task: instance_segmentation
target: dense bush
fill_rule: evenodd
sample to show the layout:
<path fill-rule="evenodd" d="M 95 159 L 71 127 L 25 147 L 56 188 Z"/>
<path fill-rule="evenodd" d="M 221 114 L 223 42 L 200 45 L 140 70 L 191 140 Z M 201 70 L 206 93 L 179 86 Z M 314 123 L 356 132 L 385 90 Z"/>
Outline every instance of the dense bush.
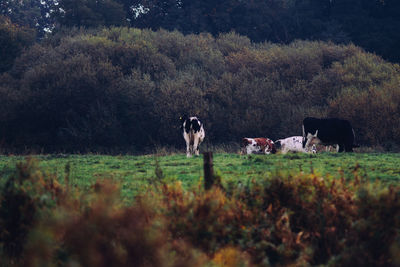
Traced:
<path fill-rule="evenodd" d="M 158 146 L 182 146 L 184 142 L 179 131 L 179 117 L 184 114 L 197 114 L 205 124 L 206 140 L 213 143 L 236 142 L 245 136 L 265 136 L 274 139 L 301 134 L 301 121 L 306 116 L 322 117 L 329 115 L 349 119 L 355 127 L 358 143 L 368 145 L 383 145 L 390 142 L 392 148 L 399 145 L 399 122 L 396 115 L 399 109 L 399 89 L 400 66 L 386 62 L 374 55 L 366 53 L 354 45 L 341 46 L 322 42 L 297 41 L 289 45 L 253 44 L 245 37 L 233 33 L 223 34 L 216 38 L 208 34 L 189 35 L 161 30 L 156 32 L 129 28 L 113 28 L 89 31 L 77 30 L 58 35 L 44 43 L 33 46 L 16 60 L 11 70 L 0 76 L 0 99 L 3 104 L 0 119 L 0 135 L 3 149 L 42 149 L 46 151 L 141 151 Z"/>
<path fill-rule="evenodd" d="M 369 182 L 359 174 L 359 166 L 355 166 L 350 180 L 325 177 L 315 174 L 272 175 L 263 181 L 250 181 L 245 185 L 224 184 L 226 188 L 215 187 L 206 192 L 201 187 L 185 191 L 180 184 L 166 184 L 162 178 L 152 190 L 139 196 L 130 205 L 122 204 L 119 194 L 118 186 L 105 179 L 94 184 L 86 193 L 68 185 L 68 168 L 66 168 L 65 185 L 58 184 L 54 177 L 42 173 L 31 161 L 17 165 L 17 172 L 9 178 L 6 186 L 2 185 L 0 213 L 0 264 L 14 266 L 108 266 L 112 265 L 127 266 L 208 266 L 213 263 L 219 266 L 306 266 L 310 265 L 347 266 L 398 266 L 400 214 L 400 189 L 396 187 L 385 187 L 376 182 Z M 12 218 L 22 218 L 10 223 L 10 213 L 14 214 Z M 14 189 L 10 189 L 10 183 L 15 183 Z"/>
<path fill-rule="evenodd" d="M 16 57 L 17 57 L 21 54 L 23 49 L 33 44 L 35 40 L 36 31 L 30 28 L 18 25 L 19 24 L 12 23 L 10 19 L 4 16 L 0 15 L 0 73 L 7 71 L 11 68 Z"/>

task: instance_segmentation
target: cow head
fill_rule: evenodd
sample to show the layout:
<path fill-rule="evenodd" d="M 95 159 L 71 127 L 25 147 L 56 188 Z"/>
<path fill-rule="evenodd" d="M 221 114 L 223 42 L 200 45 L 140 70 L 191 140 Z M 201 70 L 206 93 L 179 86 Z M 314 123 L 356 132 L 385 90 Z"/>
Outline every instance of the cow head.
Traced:
<path fill-rule="evenodd" d="M 185 115 L 183 115 L 179 117 L 180 123 L 180 129 L 183 130 L 185 126 L 185 122 L 186 122 L 188 117 Z"/>
<path fill-rule="evenodd" d="M 309 150 L 310 146 L 321 143 L 321 141 L 318 137 L 318 130 L 316 130 L 315 134 L 307 133 L 307 135 L 303 140 L 303 148 L 306 148 L 304 149 Z"/>
<path fill-rule="evenodd" d="M 259 153 L 261 152 L 261 148 L 260 147 L 257 143 L 254 138 L 243 138 L 242 141 L 242 154 L 246 154 Z"/>
<path fill-rule="evenodd" d="M 274 142 L 276 150 L 277 149 L 281 149 L 282 147 L 281 139 L 277 140 Z"/>
<path fill-rule="evenodd" d="M 182 122 L 186 121 L 187 117 L 188 119 L 187 115 L 181 115 L 183 116 L 179 116 L 181 117 L 179 118 L 181 123 L 184 123 Z"/>

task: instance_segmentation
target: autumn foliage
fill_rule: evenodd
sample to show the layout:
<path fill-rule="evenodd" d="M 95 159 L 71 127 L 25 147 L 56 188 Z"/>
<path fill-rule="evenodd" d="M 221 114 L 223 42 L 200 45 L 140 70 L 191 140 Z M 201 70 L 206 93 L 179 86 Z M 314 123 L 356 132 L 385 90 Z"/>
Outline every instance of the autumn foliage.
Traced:
<path fill-rule="evenodd" d="M 152 190 L 139 196 L 128 206 L 122 204 L 119 197 L 118 185 L 105 180 L 97 182 L 85 193 L 68 186 L 68 169 L 65 176 L 66 185 L 59 184 L 54 177 L 41 171 L 33 159 L 18 165 L 15 173 L 10 175 L 6 184 L 2 186 L 0 213 L 0 246 L 1 264 L 13 266 L 67 266 L 74 265 L 87 266 L 202 266 L 213 264 L 217 266 L 298 266 L 313 265 L 346 266 L 397 266 L 400 262 L 397 256 L 400 250 L 398 231 L 400 224 L 400 203 L 398 187 L 385 187 L 376 182 L 366 182 L 355 166 L 352 180 L 326 178 L 316 174 L 287 176 L 276 174 L 262 181 L 251 181 L 247 184 L 228 188 L 215 187 L 207 192 L 200 188 L 188 190 L 183 189 L 179 183 L 169 184 L 161 182 Z"/>

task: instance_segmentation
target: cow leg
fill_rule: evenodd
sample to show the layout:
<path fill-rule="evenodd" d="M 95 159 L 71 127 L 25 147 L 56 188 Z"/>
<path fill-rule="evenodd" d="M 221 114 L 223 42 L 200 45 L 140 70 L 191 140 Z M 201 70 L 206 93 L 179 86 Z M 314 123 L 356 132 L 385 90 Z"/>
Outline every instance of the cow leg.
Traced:
<path fill-rule="evenodd" d="M 338 144 L 339 150 L 338 148 L 338 152 L 344 152 L 344 145 L 342 144 Z"/>
<path fill-rule="evenodd" d="M 186 154 L 188 158 L 191 157 L 191 146 L 188 142 L 187 145 Z"/>
<path fill-rule="evenodd" d="M 190 157 L 190 137 L 188 133 L 184 132 L 183 131 L 183 135 L 186 145 L 186 153 L 187 157 Z"/>
<path fill-rule="evenodd" d="M 353 149 L 351 144 L 349 145 L 350 144 L 346 144 L 345 147 L 345 152 L 353 152 Z"/>
<path fill-rule="evenodd" d="M 193 133 L 194 132 L 190 132 L 188 136 L 187 147 L 187 157 L 191 157 L 194 153 L 194 148 L 195 150 L 194 146 L 195 140 L 196 139 Z"/>
<path fill-rule="evenodd" d="M 199 153 L 199 138 L 195 138 L 194 140 L 193 147 L 193 151 L 198 157 Z"/>

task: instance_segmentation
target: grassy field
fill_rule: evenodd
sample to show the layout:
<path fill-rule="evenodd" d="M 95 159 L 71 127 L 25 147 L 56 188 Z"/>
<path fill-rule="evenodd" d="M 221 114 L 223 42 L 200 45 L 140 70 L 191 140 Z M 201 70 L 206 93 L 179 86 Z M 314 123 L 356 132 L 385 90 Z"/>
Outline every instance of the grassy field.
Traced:
<path fill-rule="evenodd" d="M 89 188 L 95 181 L 103 179 L 113 179 L 121 184 L 121 191 L 124 201 L 130 202 L 134 196 L 149 189 L 156 180 L 161 178 L 167 182 L 180 181 L 185 188 L 201 185 L 203 175 L 202 156 L 188 159 L 183 153 L 164 156 L 149 155 L 141 156 L 70 155 L 45 155 L 31 156 L 37 159 L 42 170 L 58 177 L 62 183 L 66 174 L 66 166 L 69 165 L 69 183 L 82 189 Z M 220 153 L 214 155 L 214 171 L 221 176 L 223 184 L 241 182 L 246 183 L 252 179 L 256 181 L 273 175 L 277 173 L 294 174 L 299 172 L 310 173 L 315 173 L 336 178 L 353 179 L 355 169 L 358 175 L 370 180 L 378 179 L 385 183 L 398 183 L 400 176 L 400 154 L 392 153 L 323 153 L 315 155 L 303 154 L 271 155 L 244 155 Z M 2 170 L 2 177 L 9 175 L 15 167 L 16 163 L 26 158 L 22 156 L 0 156 L 0 170 Z"/>

